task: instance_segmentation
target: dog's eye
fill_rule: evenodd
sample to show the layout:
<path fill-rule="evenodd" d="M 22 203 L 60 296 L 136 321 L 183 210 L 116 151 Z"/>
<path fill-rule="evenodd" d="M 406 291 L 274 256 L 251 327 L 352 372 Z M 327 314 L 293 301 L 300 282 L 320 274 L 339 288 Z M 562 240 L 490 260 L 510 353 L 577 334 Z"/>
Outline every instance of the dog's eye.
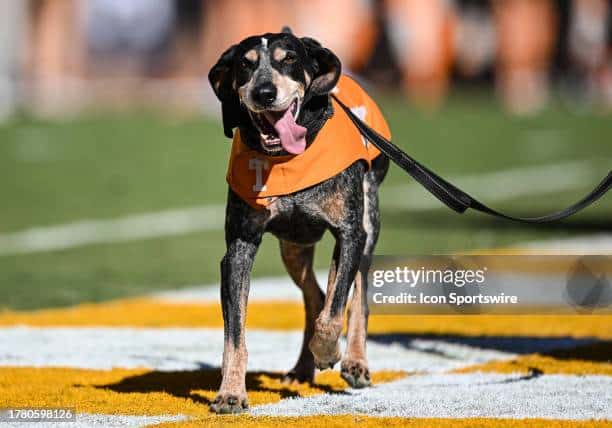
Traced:
<path fill-rule="evenodd" d="M 239 64 L 241 68 L 245 69 L 251 67 L 252 63 L 252 62 L 245 58 L 242 58 Z"/>
<path fill-rule="evenodd" d="M 297 59 L 297 57 L 295 53 L 291 52 L 287 52 L 287 53 L 284 59 L 283 58 L 283 63 L 287 64 L 291 64 L 295 62 Z"/>

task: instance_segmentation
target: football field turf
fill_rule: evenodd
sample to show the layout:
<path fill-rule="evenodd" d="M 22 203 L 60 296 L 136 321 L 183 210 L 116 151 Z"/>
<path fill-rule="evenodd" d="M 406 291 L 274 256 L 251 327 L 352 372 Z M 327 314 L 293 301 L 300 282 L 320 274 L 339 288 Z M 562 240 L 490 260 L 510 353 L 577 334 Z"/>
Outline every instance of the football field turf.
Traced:
<path fill-rule="evenodd" d="M 80 426 L 199 425 L 222 426 L 345 426 L 353 422 L 369 426 L 592 426 L 607 425 L 612 417 L 612 322 L 609 316 L 373 316 L 368 347 L 375 389 L 348 392 L 336 371 L 319 373 L 315 385 L 282 385 L 279 373 L 291 367 L 299 351 L 303 313 L 297 292 L 284 273 L 275 239 L 266 237 L 256 259 L 248 324 L 250 414 L 236 418 L 210 416 L 207 406 L 218 388 L 223 326 L 218 301 L 218 266 L 223 253 L 223 202 L 227 191 L 224 179 L 229 145 L 216 121 L 148 113 L 84 116 L 62 122 L 22 118 L 0 125 L 0 307 L 0 407 L 75 407 Z M 485 98 L 455 98 L 438 114 L 413 111 L 391 97 L 382 105 L 397 143 L 423 163 L 495 207 L 524 216 L 559 209 L 585 195 L 612 166 L 612 120 L 592 114 L 575 115 L 556 106 L 535 117 L 524 119 L 507 117 Z M 377 254 L 429 254 L 494 249 L 544 241 L 548 248 L 612 253 L 612 201 L 610 197 L 562 225 L 537 227 L 493 221 L 474 214 L 460 216 L 441 206 L 393 166 L 381 193 L 382 229 Z M 316 268 L 326 269 L 332 252 L 329 235 L 317 249 Z"/>

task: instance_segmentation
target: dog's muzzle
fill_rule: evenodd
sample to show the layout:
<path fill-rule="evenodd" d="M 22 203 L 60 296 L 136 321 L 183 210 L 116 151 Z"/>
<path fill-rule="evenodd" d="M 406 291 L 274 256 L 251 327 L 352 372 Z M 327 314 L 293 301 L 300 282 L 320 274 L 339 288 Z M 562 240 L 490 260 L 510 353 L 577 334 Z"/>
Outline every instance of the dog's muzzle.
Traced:
<path fill-rule="evenodd" d="M 294 96 L 292 100 L 285 108 L 277 109 L 264 109 L 257 111 L 247 107 L 252 120 L 254 124 L 260 133 L 261 141 L 263 148 L 270 152 L 277 152 L 283 149 L 289 153 L 294 154 L 300 154 L 305 150 L 306 144 L 305 137 L 307 129 L 297 124 L 297 119 L 300 111 L 301 101 L 298 96 Z M 256 96 L 261 97 L 266 97 L 264 90 L 264 96 L 259 91 Z M 276 89 L 274 89 L 274 97 L 276 97 Z M 257 94 L 253 93 L 254 99 Z"/>

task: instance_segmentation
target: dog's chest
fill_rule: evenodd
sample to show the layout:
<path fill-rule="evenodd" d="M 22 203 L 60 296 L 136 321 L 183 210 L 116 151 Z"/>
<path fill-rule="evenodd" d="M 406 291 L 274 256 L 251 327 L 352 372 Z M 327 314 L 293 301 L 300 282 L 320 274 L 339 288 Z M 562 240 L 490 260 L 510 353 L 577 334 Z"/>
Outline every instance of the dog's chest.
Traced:
<path fill-rule="evenodd" d="M 300 244 L 312 244 L 320 240 L 325 231 L 329 225 L 325 218 L 315 204 L 309 203 L 303 203 L 301 199 L 293 195 L 280 198 L 269 207 L 270 213 L 270 218 L 266 225 L 266 231 L 271 233 L 281 239 Z"/>
<path fill-rule="evenodd" d="M 357 162 L 333 178 L 313 187 L 290 195 L 279 197 L 267 207 L 268 215 L 264 230 L 282 239 L 301 244 L 311 244 L 320 240 L 326 229 L 338 229 L 351 224 L 360 224 L 362 212 L 361 208 L 363 204 L 362 183 L 365 171 L 365 167 L 361 162 Z"/>

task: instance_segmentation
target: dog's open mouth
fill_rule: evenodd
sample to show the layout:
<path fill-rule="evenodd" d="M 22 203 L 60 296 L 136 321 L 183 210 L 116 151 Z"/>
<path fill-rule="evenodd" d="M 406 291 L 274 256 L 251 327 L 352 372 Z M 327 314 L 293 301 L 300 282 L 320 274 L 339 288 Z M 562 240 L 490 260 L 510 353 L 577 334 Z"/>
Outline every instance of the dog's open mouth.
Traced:
<path fill-rule="evenodd" d="M 283 149 L 289 153 L 294 154 L 301 154 L 305 149 L 306 143 L 305 139 L 306 129 L 296 123 L 300 110 L 300 100 L 296 96 L 286 109 L 282 110 L 266 110 L 258 112 L 248 109 L 250 115 L 256 127 L 260 133 L 261 141 L 263 148 L 270 152 L 277 152 Z"/>

